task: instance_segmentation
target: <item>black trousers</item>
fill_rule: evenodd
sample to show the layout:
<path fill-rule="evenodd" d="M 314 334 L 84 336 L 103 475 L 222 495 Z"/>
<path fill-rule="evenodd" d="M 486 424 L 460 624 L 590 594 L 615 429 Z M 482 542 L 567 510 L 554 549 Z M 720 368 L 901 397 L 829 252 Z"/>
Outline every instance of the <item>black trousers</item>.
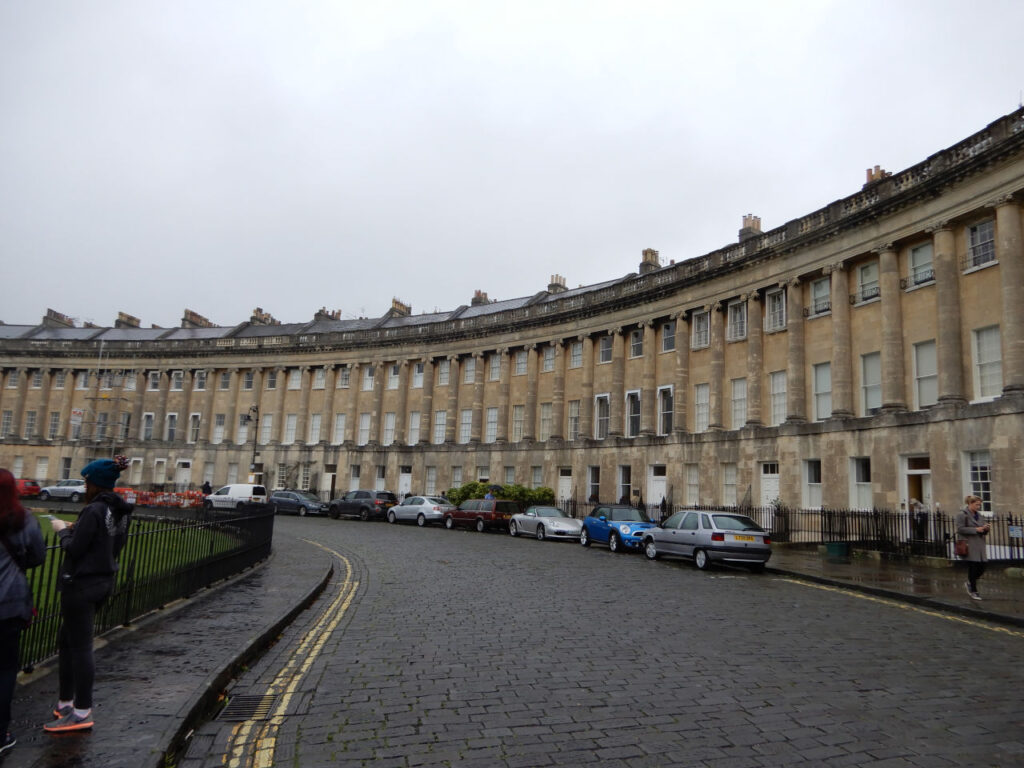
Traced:
<path fill-rule="evenodd" d="M 977 592 L 977 581 L 984 573 L 986 566 L 986 562 L 974 561 L 968 561 L 968 580 L 971 592 Z"/>
<path fill-rule="evenodd" d="M 93 630 L 96 611 L 110 593 L 111 584 L 105 580 L 97 583 L 69 585 L 61 593 L 62 622 L 58 639 L 59 656 L 58 660 L 59 698 L 63 700 L 73 700 L 75 708 L 86 709 L 92 708 L 95 671 L 93 651 Z"/>
<path fill-rule="evenodd" d="M 21 633 L 25 626 L 25 622 L 19 618 L 0 619 L 0 740 L 8 732 L 11 716 L 11 706 L 17 678 L 19 657 L 19 642 Z"/>

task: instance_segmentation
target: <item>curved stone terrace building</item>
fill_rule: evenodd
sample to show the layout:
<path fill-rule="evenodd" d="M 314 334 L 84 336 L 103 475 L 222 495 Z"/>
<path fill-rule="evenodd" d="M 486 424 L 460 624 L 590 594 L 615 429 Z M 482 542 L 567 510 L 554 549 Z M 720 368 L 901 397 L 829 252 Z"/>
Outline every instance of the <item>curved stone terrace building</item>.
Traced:
<path fill-rule="evenodd" d="M 358 486 L 431 493 L 474 479 L 552 487 L 561 498 L 719 504 L 780 502 L 799 507 L 897 508 L 915 497 L 950 512 L 972 491 L 994 512 L 1015 511 L 1024 495 L 1024 211 L 1024 109 L 898 174 L 870 168 L 862 190 L 765 233 L 757 217 L 745 216 L 738 243 L 699 257 L 663 266 L 656 251 L 644 250 L 638 273 L 573 290 L 557 275 L 535 296 L 491 302 L 483 292 L 455 311 L 416 315 L 398 301 L 382 318 L 349 320 L 321 310 L 310 323 L 280 324 L 261 310 L 236 327 L 217 327 L 187 309 L 180 328 L 141 328 L 138 320 L 122 313 L 112 328 L 80 326 L 51 309 L 40 325 L 0 325 L 0 465 L 45 483 L 76 474 L 90 458 L 118 452 L 132 457 L 129 485 L 171 488 L 244 481 L 251 474 L 271 487 L 314 488 L 327 497 Z"/>

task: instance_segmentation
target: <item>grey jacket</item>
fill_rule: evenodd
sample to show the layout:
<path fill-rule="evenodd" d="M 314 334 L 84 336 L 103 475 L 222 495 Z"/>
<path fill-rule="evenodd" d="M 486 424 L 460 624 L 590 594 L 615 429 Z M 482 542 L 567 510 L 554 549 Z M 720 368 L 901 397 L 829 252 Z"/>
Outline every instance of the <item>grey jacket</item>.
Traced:
<path fill-rule="evenodd" d="M 964 508 L 956 515 L 955 522 L 958 537 L 968 541 L 968 555 L 966 560 L 976 562 L 983 562 L 987 561 L 986 550 L 986 535 L 978 533 L 977 528 L 984 525 L 988 522 L 979 515 L 973 516 L 968 509 Z"/>
<path fill-rule="evenodd" d="M 23 569 L 36 567 L 44 561 L 46 551 L 40 526 L 33 513 L 26 513 L 25 526 L 18 532 L 8 535 L 6 539 L 18 560 L 13 561 L 5 546 L 0 545 L 0 619 L 22 618 L 26 623 L 32 619 L 32 597 Z"/>

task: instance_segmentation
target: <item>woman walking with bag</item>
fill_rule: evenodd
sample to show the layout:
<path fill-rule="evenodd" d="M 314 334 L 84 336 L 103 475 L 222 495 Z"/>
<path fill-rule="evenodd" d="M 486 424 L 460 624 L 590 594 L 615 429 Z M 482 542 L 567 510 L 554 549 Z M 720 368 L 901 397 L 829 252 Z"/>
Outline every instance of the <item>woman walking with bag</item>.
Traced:
<path fill-rule="evenodd" d="M 45 548 L 40 526 L 34 515 L 28 514 L 19 501 L 14 476 L 7 469 L 0 469 L 0 550 L 0 754 L 15 746 L 16 740 L 8 730 L 11 717 L 11 707 L 18 671 L 20 634 L 32 619 L 32 597 L 24 570 L 40 565 L 45 559 Z"/>
<path fill-rule="evenodd" d="M 977 580 L 984 574 L 986 559 L 986 544 L 985 537 L 992 527 L 981 518 L 980 511 L 983 503 L 981 498 L 969 494 L 965 499 L 965 507 L 956 516 L 955 524 L 958 536 L 967 543 L 968 579 L 966 587 L 971 598 L 978 601 L 982 600 L 977 590 Z"/>
<path fill-rule="evenodd" d="M 118 555 L 126 542 L 129 519 L 133 507 L 112 491 L 121 471 L 128 467 L 128 458 L 116 455 L 113 459 L 100 459 L 89 463 L 80 471 L 86 482 L 86 505 L 72 526 L 57 518 L 51 523 L 58 536 L 63 555 L 58 586 L 61 596 L 62 623 L 59 633 L 59 654 L 58 661 L 59 697 L 54 713 L 57 719 L 43 726 L 50 734 L 92 729 L 92 700 L 95 671 L 93 652 L 93 635 L 95 612 L 113 591 Z"/>

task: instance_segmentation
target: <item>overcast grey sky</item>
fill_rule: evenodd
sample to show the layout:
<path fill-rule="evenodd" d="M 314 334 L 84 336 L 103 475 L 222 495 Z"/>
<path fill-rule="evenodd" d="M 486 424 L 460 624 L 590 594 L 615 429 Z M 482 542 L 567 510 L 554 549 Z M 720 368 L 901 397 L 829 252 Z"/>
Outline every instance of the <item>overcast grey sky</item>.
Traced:
<path fill-rule="evenodd" d="M 259 305 L 283 322 L 307 322 L 322 305 L 351 316 L 381 316 L 396 296 L 420 313 L 466 305 L 477 288 L 497 299 L 533 295 L 557 272 L 574 288 L 635 272 L 643 248 L 658 248 L 664 261 L 694 258 L 735 241 L 743 213 L 758 214 L 766 231 L 859 190 L 869 165 L 901 171 L 1017 108 L 1024 85 L 1024 4 L 1018 0 L 842 2 L 456 2 L 133 0 L 6 0 L 0 4 L 0 248 L 6 287 L 0 321 L 36 324 L 49 306 L 77 319 L 110 326 L 120 310 L 141 318 L 143 325 L 177 326 L 186 306 L 225 326 L 242 322 Z"/>

